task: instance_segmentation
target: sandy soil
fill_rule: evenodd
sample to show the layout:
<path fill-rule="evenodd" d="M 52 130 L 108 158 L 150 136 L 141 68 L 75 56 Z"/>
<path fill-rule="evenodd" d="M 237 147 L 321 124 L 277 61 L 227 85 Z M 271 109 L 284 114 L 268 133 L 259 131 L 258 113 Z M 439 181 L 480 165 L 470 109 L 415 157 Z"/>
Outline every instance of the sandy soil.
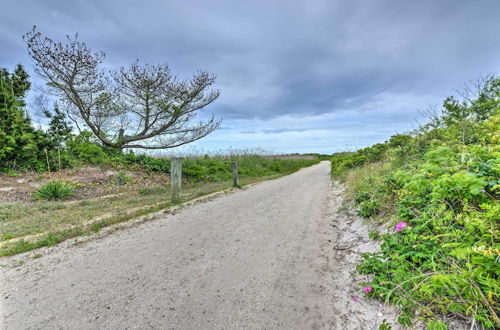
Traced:
<path fill-rule="evenodd" d="M 65 243 L 53 248 L 48 248 L 0 261 L 4 265 L 0 270 L 0 328 L 5 329 L 130 329 L 134 328 L 189 329 L 376 329 L 384 319 L 394 321 L 396 310 L 364 298 L 358 283 L 363 279 L 352 276 L 358 253 L 377 249 L 367 238 L 368 229 L 360 219 L 340 211 L 342 187 L 330 182 L 328 161 L 291 175 L 249 187 L 204 203 L 197 204 L 138 226 L 118 231 L 100 239 L 80 244 Z M 43 253 L 43 258 L 31 259 L 34 253 Z M 13 266 L 20 260 L 27 260 L 23 265 Z"/>
<path fill-rule="evenodd" d="M 369 282 L 369 278 L 355 274 L 356 262 L 360 255 L 365 252 L 375 252 L 378 248 L 378 243 L 368 238 L 369 229 L 380 230 L 373 225 L 369 225 L 355 215 L 354 211 L 340 210 L 343 203 L 343 188 L 339 183 L 334 183 L 330 192 L 330 208 L 331 212 L 329 216 L 331 226 L 333 226 L 333 237 L 334 243 L 332 254 L 333 262 L 331 272 L 334 279 L 333 292 L 334 298 L 334 329 L 378 329 L 380 325 L 385 319 L 392 324 L 393 329 L 399 329 L 396 321 L 398 313 L 397 309 L 374 300 L 366 298 L 360 287 L 361 282 Z"/>

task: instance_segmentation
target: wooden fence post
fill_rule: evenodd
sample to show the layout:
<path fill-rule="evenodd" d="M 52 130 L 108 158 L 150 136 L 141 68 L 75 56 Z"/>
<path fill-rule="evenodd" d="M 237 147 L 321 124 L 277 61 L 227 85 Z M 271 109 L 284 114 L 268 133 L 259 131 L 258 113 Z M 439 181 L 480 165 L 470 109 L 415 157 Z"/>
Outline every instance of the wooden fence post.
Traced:
<path fill-rule="evenodd" d="M 234 162 L 231 162 L 232 167 L 233 179 L 233 186 L 238 187 L 239 187 L 238 172 L 238 163 L 236 161 L 232 161 Z"/>
<path fill-rule="evenodd" d="M 170 175 L 172 195 L 172 203 L 178 203 L 181 201 L 180 194 L 181 188 L 182 166 L 182 159 L 180 158 L 173 158 L 171 161 L 171 166 Z"/>

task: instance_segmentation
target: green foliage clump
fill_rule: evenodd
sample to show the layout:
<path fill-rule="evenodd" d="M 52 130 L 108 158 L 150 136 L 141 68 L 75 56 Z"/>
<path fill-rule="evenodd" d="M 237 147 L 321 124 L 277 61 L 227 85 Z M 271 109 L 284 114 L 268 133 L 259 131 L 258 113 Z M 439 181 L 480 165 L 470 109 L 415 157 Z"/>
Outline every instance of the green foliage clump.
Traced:
<path fill-rule="evenodd" d="M 54 200 L 58 200 L 67 198 L 73 195 L 73 192 L 75 188 L 74 186 L 68 183 L 59 180 L 55 180 L 44 184 L 40 186 L 34 194 L 37 199 L 41 199 L 53 201 Z"/>
<path fill-rule="evenodd" d="M 365 158 L 361 165 L 372 170 L 363 172 L 356 169 L 351 171 L 366 174 L 353 178 L 346 170 L 353 159 L 366 155 L 366 151 L 336 156 L 332 166 L 339 166 L 333 174 L 348 179 L 354 201 L 359 207 L 359 216 L 383 218 L 390 225 L 389 232 L 378 237 L 381 242 L 380 251 L 363 255 L 358 267 L 359 273 L 372 276 L 372 281 L 362 285 L 371 285 L 372 289 L 368 295 L 399 306 L 404 310 L 398 321 L 404 326 L 411 325 L 413 317 L 417 315 L 428 322 L 428 327 L 446 329 L 438 315 L 456 315 L 467 319 L 474 318 L 486 328 L 499 327 L 500 291 L 500 152 L 499 144 L 500 112 L 500 78 L 490 78 L 484 82 L 474 98 L 461 102 L 453 98 L 446 99 L 443 108 L 444 113 L 408 136 L 397 136 L 385 143 L 385 151 L 371 158 Z M 373 162 L 379 162 L 378 169 L 373 171 Z"/>
<path fill-rule="evenodd" d="M 159 158 L 148 156 L 143 154 L 137 155 L 131 152 L 127 153 L 114 156 L 116 157 L 112 161 L 115 163 L 125 165 L 129 167 L 132 166 L 131 170 L 132 169 L 137 168 L 142 168 L 148 172 L 157 172 L 170 173 L 170 159 L 164 158 Z"/>
<path fill-rule="evenodd" d="M 109 158 L 107 154 L 101 146 L 97 144 L 92 133 L 87 131 L 83 131 L 73 139 L 67 141 L 68 148 L 68 152 L 76 159 L 87 164 L 99 165 L 104 164 L 109 162 Z"/>
<path fill-rule="evenodd" d="M 359 150 L 355 152 L 342 152 L 333 154 L 330 160 L 332 165 L 332 176 L 337 178 L 342 176 L 348 170 L 367 164 L 383 160 L 386 156 L 386 152 L 391 148 L 396 148 L 405 145 L 407 141 L 411 140 L 411 136 L 399 134 L 393 136 L 387 141 L 383 143 L 379 143 Z"/>
<path fill-rule="evenodd" d="M 130 176 L 125 173 L 121 171 L 118 174 L 111 179 L 111 182 L 116 185 L 125 185 L 129 184 L 133 182 L 133 180 Z"/>

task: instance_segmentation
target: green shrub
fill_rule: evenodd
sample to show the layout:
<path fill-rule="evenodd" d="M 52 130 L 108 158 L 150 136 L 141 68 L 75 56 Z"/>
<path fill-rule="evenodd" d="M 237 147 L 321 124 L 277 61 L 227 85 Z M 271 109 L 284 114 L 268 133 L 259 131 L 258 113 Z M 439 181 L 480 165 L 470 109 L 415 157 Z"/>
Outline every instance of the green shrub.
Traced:
<path fill-rule="evenodd" d="M 480 91 L 476 100 L 459 102 L 452 98 L 446 99 L 442 117 L 434 119 L 431 124 L 422 126 L 410 136 L 391 137 L 384 153 L 368 152 L 366 148 L 354 153 L 335 154 L 332 158 L 332 174 L 345 177 L 349 186 L 350 196 L 359 207 L 359 216 L 382 218 L 389 226 L 389 233 L 371 237 L 381 241 L 380 251 L 363 254 L 357 269 L 359 273 L 370 276 L 370 282 L 361 284 L 372 286 L 369 296 L 400 306 L 403 312 L 397 321 L 404 326 L 410 326 L 416 314 L 426 322 L 429 329 L 447 329 L 439 315 L 455 315 L 463 319 L 475 318 L 484 328 L 499 328 L 500 292 L 500 156 L 498 129 L 500 125 L 500 80 L 486 82 L 486 91 Z M 373 167 L 375 159 L 383 159 L 383 166 Z M 347 171 L 355 163 L 363 166 Z M 361 155 L 366 157 L 359 163 L 355 162 Z"/>
<path fill-rule="evenodd" d="M 364 218 L 368 218 L 379 213 L 380 209 L 380 202 L 377 200 L 368 200 L 361 202 L 359 206 L 360 206 L 357 212 L 358 215 Z"/>
<path fill-rule="evenodd" d="M 451 313 L 474 318 L 487 327 L 494 327 L 496 322 L 494 310 L 499 309 L 500 287 L 498 280 L 500 276 L 500 226 L 497 218 L 500 213 L 498 181 L 500 174 L 500 154 L 495 146 L 463 146 L 431 148 L 420 160 L 401 166 L 393 166 L 387 175 L 390 179 L 375 179 L 369 176 L 360 177 L 354 200 L 360 205 L 359 214 L 365 217 L 374 215 L 389 193 L 394 199 L 394 210 L 388 214 L 409 226 L 401 231 L 383 235 L 380 252 L 364 254 L 358 270 L 361 274 L 373 275 L 371 296 L 406 307 L 409 314 L 417 310 L 428 319 L 429 324 L 439 322 L 435 320 L 435 313 Z M 388 188 L 390 181 L 393 187 Z"/>
<path fill-rule="evenodd" d="M 44 184 L 40 186 L 34 194 L 37 199 L 52 200 L 58 200 L 62 199 L 67 198 L 73 195 L 74 186 L 65 182 L 59 180 L 55 180 Z"/>
<path fill-rule="evenodd" d="M 195 181 L 199 181 L 208 179 L 208 168 L 204 166 L 195 163 L 193 164 L 184 164 L 182 171 L 183 176 L 187 177 Z"/>
<path fill-rule="evenodd" d="M 137 155 L 131 152 L 128 152 L 124 154 L 118 154 L 114 155 L 113 160 L 113 164 L 120 164 L 127 165 L 128 169 L 132 165 L 136 165 L 143 168 L 148 172 L 157 172 L 170 173 L 170 159 L 166 158 L 159 158 L 148 156 L 143 154 Z"/>
<path fill-rule="evenodd" d="M 111 179 L 111 182 L 116 185 L 125 185 L 129 184 L 133 182 L 133 179 L 125 173 L 121 171 L 118 174 Z"/>
<path fill-rule="evenodd" d="M 96 165 L 102 164 L 106 162 L 107 158 L 106 154 L 100 146 L 89 142 L 76 142 L 70 144 L 71 149 L 76 158 L 83 161 Z"/>

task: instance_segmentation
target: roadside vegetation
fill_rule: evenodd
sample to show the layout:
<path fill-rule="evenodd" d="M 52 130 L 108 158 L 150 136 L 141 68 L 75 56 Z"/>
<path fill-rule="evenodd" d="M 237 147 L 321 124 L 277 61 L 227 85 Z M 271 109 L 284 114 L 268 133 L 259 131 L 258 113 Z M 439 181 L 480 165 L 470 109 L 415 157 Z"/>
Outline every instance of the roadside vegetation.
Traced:
<path fill-rule="evenodd" d="M 141 154 L 107 146 L 91 132 L 83 130 L 76 133 L 66 115 L 55 103 L 53 109 L 44 111 L 49 120 L 48 130 L 35 129 L 26 108 L 25 96 L 30 87 L 29 77 L 20 65 L 11 73 L 4 69 L 0 69 L 0 256 L 12 255 L 44 246 L 51 246 L 69 238 L 96 232 L 104 227 L 162 210 L 170 208 L 170 159 Z M 241 186 L 289 174 L 320 161 L 319 155 L 300 155 L 282 156 L 264 155 L 251 150 L 234 150 L 227 154 L 187 157 L 182 160 L 182 202 L 211 193 L 232 188 L 232 161 L 238 161 Z"/>
<path fill-rule="evenodd" d="M 395 135 L 387 141 L 357 151 L 334 154 L 331 160 L 333 178 L 347 182 L 349 198 L 358 206 L 358 215 L 384 224 L 386 229 L 369 236 L 381 242 L 380 251 L 363 255 L 358 266 L 359 273 L 371 276 L 371 281 L 362 284 L 368 296 L 401 306 L 402 312 L 398 320 L 402 326 L 411 326 L 416 317 L 426 323 L 429 329 L 447 329 L 442 317 L 457 317 L 470 325 L 485 328 L 499 328 L 500 292 L 500 111 L 500 77 L 490 77 L 465 88 L 460 92 L 461 100 L 451 96 L 444 101 L 442 111 L 432 116 L 429 121 L 408 135 Z M 384 324 L 386 330 L 391 326 Z"/>

